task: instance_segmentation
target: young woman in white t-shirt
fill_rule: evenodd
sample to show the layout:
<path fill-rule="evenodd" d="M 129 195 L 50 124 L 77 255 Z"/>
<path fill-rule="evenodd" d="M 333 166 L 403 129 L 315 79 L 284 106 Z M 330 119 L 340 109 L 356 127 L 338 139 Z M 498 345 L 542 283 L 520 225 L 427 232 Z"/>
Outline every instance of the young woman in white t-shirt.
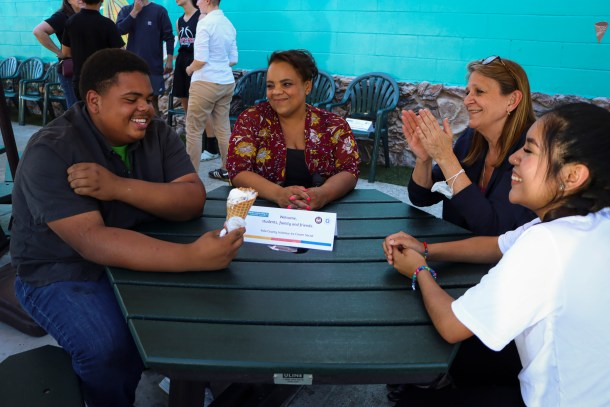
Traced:
<path fill-rule="evenodd" d="M 514 165 L 509 199 L 534 211 L 539 218 L 499 237 L 476 237 L 460 241 L 427 245 L 403 232 L 388 236 L 383 243 L 386 259 L 402 274 L 412 279 L 413 285 L 421 290 L 425 306 L 438 332 L 448 342 L 455 343 L 476 335 L 487 347 L 499 351 L 514 338 L 523 367 L 519 375 L 522 399 L 529 406 L 610 406 L 610 323 L 607 316 L 610 306 L 610 157 L 610 112 L 594 105 L 580 103 L 564 105 L 544 115 L 529 129 L 525 146 L 510 157 L 510 162 Z M 428 267 L 426 261 L 499 262 L 482 280 L 456 301 L 435 282 L 436 272 Z M 441 282 L 443 270 L 438 271 Z"/>

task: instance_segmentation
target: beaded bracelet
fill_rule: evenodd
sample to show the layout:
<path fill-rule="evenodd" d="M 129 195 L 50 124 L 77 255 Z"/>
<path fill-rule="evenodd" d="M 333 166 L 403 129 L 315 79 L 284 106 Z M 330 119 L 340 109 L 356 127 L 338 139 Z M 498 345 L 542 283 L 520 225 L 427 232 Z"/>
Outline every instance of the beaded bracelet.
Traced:
<path fill-rule="evenodd" d="M 434 279 L 436 282 L 437 276 L 437 275 L 435 271 L 429 267 L 424 265 L 423 265 L 419 267 L 418 267 L 414 273 L 412 277 L 412 290 L 416 291 L 416 288 L 417 276 L 420 271 L 425 270 L 429 271 L 431 275 Z"/>
<path fill-rule="evenodd" d="M 424 251 L 423 256 L 426 261 L 429 253 L 428 245 L 426 241 L 422 242 L 424 247 Z"/>

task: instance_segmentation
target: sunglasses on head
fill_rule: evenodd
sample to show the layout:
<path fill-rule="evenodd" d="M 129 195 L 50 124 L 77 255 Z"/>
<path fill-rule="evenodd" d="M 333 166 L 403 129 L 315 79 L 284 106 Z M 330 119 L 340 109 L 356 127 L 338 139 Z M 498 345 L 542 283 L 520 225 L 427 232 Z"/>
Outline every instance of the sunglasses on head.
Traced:
<path fill-rule="evenodd" d="M 500 56 L 494 55 L 495 56 L 490 56 L 481 60 L 480 63 L 483 65 L 487 65 L 497 60 L 502 64 L 509 74 L 514 80 L 516 85 L 519 83 L 516 77 L 512 71 L 504 62 Z"/>

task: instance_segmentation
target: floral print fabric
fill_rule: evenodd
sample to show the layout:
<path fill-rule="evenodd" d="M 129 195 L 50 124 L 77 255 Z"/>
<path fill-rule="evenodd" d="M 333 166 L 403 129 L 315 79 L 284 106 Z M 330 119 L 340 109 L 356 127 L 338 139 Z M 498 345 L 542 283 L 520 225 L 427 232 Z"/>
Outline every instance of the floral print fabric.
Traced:
<path fill-rule="evenodd" d="M 282 184 L 285 179 L 286 155 L 286 145 L 278 116 L 267 101 L 245 110 L 237 119 L 230 140 L 227 161 L 227 169 L 231 179 L 243 171 L 251 171 L 274 183 Z M 330 112 L 306 104 L 305 137 L 305 161 L 310 174 L 319 173 L 326 179 L 346 170 L 357 178 L 359 174 L 358 165 L 360 161 L 357 145 L 350 127 L 344 119 Z"/>

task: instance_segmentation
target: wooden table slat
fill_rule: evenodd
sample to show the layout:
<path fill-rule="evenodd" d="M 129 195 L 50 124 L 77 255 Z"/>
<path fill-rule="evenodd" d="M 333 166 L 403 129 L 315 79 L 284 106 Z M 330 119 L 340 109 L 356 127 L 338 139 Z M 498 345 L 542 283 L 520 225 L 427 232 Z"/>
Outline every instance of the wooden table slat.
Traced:
<path fill-rule="evenodd" d="M 144 273 L 123 269 L 113 268 L 110 275 L 114 284 L 133 284 L 163 286 L 240 289 L 291 290 L 399 290 L 409 286 L 410 281 L 385 262 L 341 263 L 317 263 L 314 267 L 306 263 L 278 263 L 233 261 L 227 270 L 184 273 Z M 433 262 L 429 264 L 439 273 L 438 283 L 445 288 L 469 287 L 478 283 L 483 275 L 488 271 L 491 265 L 484 265 L 453 263 L 441 263 Z M 264 270 L 263 274 L 255 270 Z"/>
<path fill-rule="evenodd" d="M 431 323 L 423 304 L 419 291 L 413 291 L 406 284 L 402 290 L 384 291 L 299 291 L 212 289 L 175 287 L 139 286 L 126 284 L 116 286 L 119 295 L 124 298 L 123 303 L 128 312 L 126 317 L 134 319 L 173 320 L 197 322 L 275 325 L 358 326 L 414 325 Z M 453 297 L 459 297 L 465 292 L 465 288 L 448 290 Z M 366 303 L 367 307 L 362 307 L 361 303 Z"/>
<path fill-rule="evenodd" d="M 309 250 L 303 253 L 293 253 L 281 251 L 273 251 L 267 245 L 247 242 L 241 247 L 235 259 L 239 261 L 296 263 L 334 262 L 339 263 L 344 262 L 349 263 L 385 261 L 382 249 L 381 250 L 382 238 L 376 239 L 359 239 L 355 240 L 347 239 L 343 240 L 337 239 L 334 243 L 333 251 Z M 158 235 L 158 239 L 179 243 L 192 243 L 197 237 L 191 236 Z M 441 241 L 452 240 L 460 236 L 449 237 L 432 237 L 426 238 L 428 243 L 433 243 Z"/>
<path fill-rule="evenodd" d="M 343 327 L 319 326 L 236 325 L 140 320 L 130 320 L 129 324 L 139 340 L 141 349 L 146 349 L 143 357 L 147 366 L 176 375 L 184 371 L 190 377 L 197 377 L 203 380 L 222 377 L 223 372 L 240 382 L 261 381 L 272 382 L 274 373 L 306 373 L 314 375 L 314 383 L 325 383 L 325 377 L 331 377 L 330 382 L 358 382 L 350 378 L 350 374 L 360 378 L 366 383 L 387 383 L 387 377 L 406 378 L 410 373 L 421 379 L 446 372 L 457 348 L 446 342 L 429 326 Z"/>

